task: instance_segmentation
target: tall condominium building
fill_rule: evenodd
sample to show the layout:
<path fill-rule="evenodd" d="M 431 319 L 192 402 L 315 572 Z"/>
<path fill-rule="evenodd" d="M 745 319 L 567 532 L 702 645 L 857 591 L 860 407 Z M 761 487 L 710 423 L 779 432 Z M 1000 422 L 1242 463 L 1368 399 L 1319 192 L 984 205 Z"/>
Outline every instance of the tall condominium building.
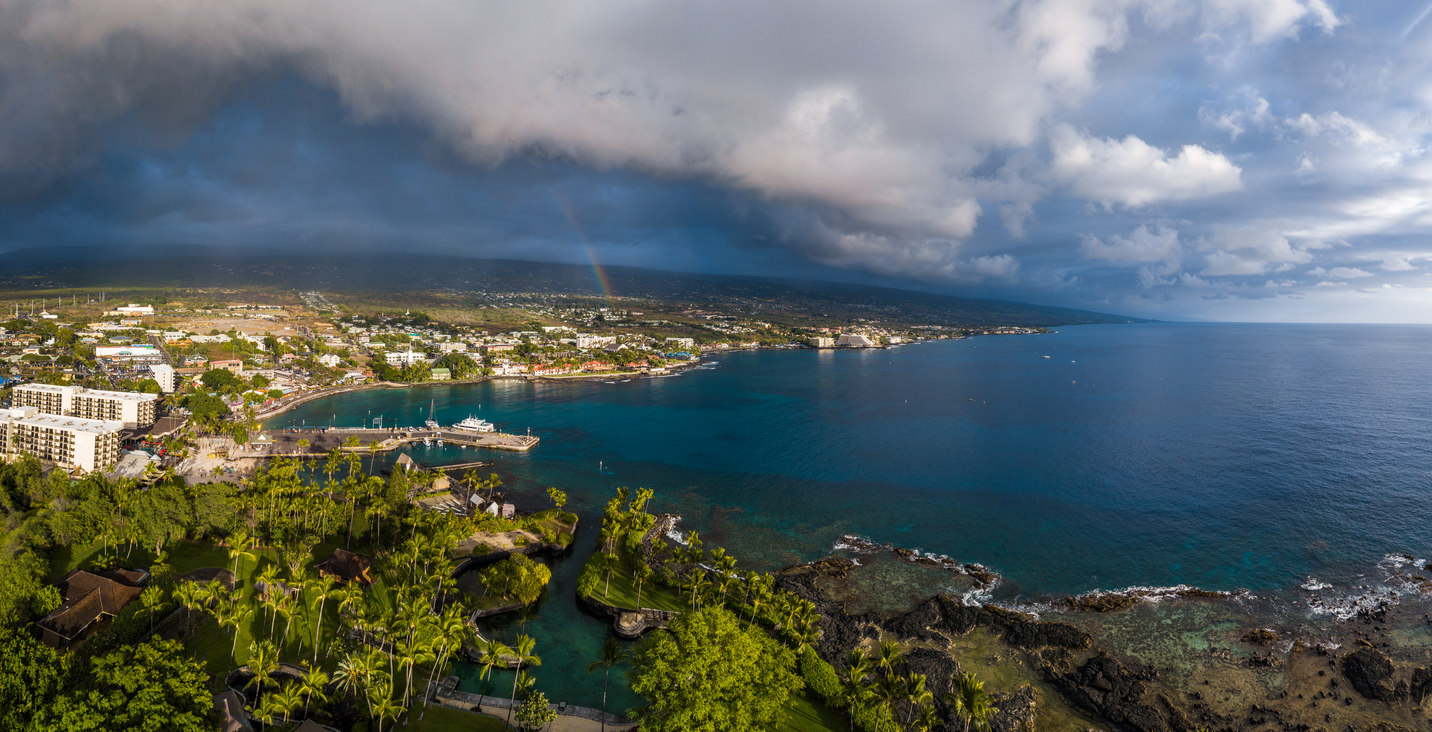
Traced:
<path fill-rule="evenodd" d="M 12 399 L 15 407 L 36 407 L 40 413 L 46 414 L 95 420 L 120 422 L 126 427 L 145 427 L 155 423 L 159 395 L 87 389 L 79 386 L 60 386 L 44 384 L 24 384 L 14 388 Z"/>
<path fill-rule="evenodd" d="M 41 460 L 67 468 L 79 467 L 87 471 L 105 470 L 117 462 L 119 453 L 119 434 L 123 426 L 120 422 L 41 414 L 35 406 L 26 406 L 0 410 L 0 446 L 7 457 L 23 454 L 33 455 Z"/>
<path fill-rule="evenodd" d="M 175 392 L 177 387 L 176 373 L 172 366 L 165 364 L 156 364 L 149 367 L 162 392 L 167 394 Z"/>

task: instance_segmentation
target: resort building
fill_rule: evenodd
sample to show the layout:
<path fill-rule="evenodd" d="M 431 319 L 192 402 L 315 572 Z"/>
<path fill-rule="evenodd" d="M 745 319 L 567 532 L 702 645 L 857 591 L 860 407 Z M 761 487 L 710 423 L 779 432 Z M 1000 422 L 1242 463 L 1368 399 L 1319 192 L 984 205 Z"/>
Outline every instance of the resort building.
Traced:
<path fill-rule="evenodd" d="M 99 575 L 83 570 L 73 570 L 56 585 L 64 599 L 62 605 L 37 622 L 44 643 L 56 649 L 72 649 L 100 630 L 108 626 L 124 607 L 138 598 L 150 577 L 147 571 L 116 568 Z"/>
<path fill-rule="evenodd" d="M 836 340 L 830 337 L 815 336 L 808 339 L 808 345 L 814 348 L 833 348 Z"/>
<path fill-rule="evenodd" d="M 147 427 L 156 421 L 159 395 L 150 394 L 87 389 L 83 387 L 40 384 L 24 384 L 13 389 L 12 403 L 17 407 L 34 407 L 43 414 L 82 418 L 89 420 L 116 421 L 127 427 Z"/>
<path fill-rule="evenodd" d="M 0 411 L 0 448 L 7 457 L 23 454 L 30 454 L 43 461 L 69 469 L 78 467 L 88 472 L 108 469 L 118 461 L 120 433 L 124 426 L 121 422 L 41 414 L 36 407 L 28 406 Z"/>
<path fill-rule="evenodd" d="M 855 334 L 842 334 L 836 343 L 837 346 L 864 348 L 875 347 L 877 344 L 865 335 Z"/>

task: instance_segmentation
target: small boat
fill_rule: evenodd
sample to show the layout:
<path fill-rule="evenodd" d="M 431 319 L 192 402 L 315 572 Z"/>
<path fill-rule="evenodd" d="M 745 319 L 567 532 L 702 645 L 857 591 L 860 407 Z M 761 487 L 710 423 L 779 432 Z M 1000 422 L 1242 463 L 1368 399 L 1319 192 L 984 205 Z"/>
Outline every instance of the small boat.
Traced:
<path fill-rule="evenodd" d="M 436 442 L 436 443 L 438 447 L 442 447 L 444 444 L 444 442 L 442 438 L 438 438 Z"/>
<path fill-rule="evenodd" d="M 1045 355 L 1041 357 L 1045 359 L 1049 359 L 1052 357 L 1048 355 Z"/>
<path fill-rule="evenodd" d="M 495 425 L 483 419 L 472 416 L 469 417 L 458 423 L 452 426 L 451 430 L 458 431 L 489 433 L 497 431 Z"/>
<path fill-rule="evenodd" d="M 427 447 L 431 446 L 431 443 L 430 438 L 425 436 L 423 439 L 424 446 Z"/>
<path fill-rule="evenodd" d="M 435 405 L 435 399 L 430 404 L 430 413 L 428 418 L 424 423 L 425 429 L 437 431 L 441 429 L 441 425 L 434 419 Z"/>

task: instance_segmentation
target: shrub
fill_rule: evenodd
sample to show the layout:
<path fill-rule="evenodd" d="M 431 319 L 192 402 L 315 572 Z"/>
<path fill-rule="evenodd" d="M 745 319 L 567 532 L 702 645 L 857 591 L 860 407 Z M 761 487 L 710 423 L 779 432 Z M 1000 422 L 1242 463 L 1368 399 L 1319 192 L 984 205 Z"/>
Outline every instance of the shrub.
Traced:
<path fill-rule="evenodd" d="M 472 554 L 475 556 L 485 555 L 491 551 L 490 547 L 484 543 L 479 543 L 472 549 Z"/>
<path fill-rule="evenodd" d="M 583 598 L 593 596 L 600 586 L 601 578 L 601 573 L 596 563 L 588 562 L 584 567 L 577 581 L 576 590 L 578 597 Z"/>
<path fill-rule="evenodd" d="M 544 528 L 539 531 L 539 535 L 542 541 L 549 544 L 557 542 L 557 533 L 549 528 Z"/>
<path fill-rule="evenodd" d="M 573 534 L 564 532 L 557 535 L 557 541 L 563 548 L 570 546 L 573 542 L 575 538 Z"/>
<path fill-rule="evenodd" d="M 514 546 L 520 547 L 525 546 L 529 543 L 529 541 L 526 536 L 519 536 L 514 538 L 512 542 Z"/>
<path fill-rule="evenodd" d="M 806 683 L 807 688 L 819 694 L 829 706 L 838 707 L 842 706 L 841 699 L 841 681 L 832 666 L 821 658 L 813 649 L 807 647 L 800 659 L 800 672 Z"/>
<path fill-rule="evenodd" d="M 853 718 L 855 726 L 865 732 L 898 732 L 898 728 L 895 723 L 887 706 L 878 702 L 864 704 L 856 709 Z"/>
<path fill-rule="evenodd" d="M 567 512 L 560 515 L 560 519 L 564 524 L 573 525 L 577 522 L 578 518 L 575 513 Z"/>

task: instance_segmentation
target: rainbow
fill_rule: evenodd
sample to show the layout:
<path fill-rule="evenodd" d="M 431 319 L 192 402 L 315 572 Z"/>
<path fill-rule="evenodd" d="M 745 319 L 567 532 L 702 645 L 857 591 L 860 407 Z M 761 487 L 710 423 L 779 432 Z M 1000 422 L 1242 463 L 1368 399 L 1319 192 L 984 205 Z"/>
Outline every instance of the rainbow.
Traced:
<path fill-rule="evenodd" d="M 613 294 L 609 279 L 598 260 L 592 247 L 570 204 L 553 190 L 552 195 L 563 215 L 575 233 L 592 269 L 594 279 L 602 297 L 607 301 L 608 307 L 612 307 Z"/>

